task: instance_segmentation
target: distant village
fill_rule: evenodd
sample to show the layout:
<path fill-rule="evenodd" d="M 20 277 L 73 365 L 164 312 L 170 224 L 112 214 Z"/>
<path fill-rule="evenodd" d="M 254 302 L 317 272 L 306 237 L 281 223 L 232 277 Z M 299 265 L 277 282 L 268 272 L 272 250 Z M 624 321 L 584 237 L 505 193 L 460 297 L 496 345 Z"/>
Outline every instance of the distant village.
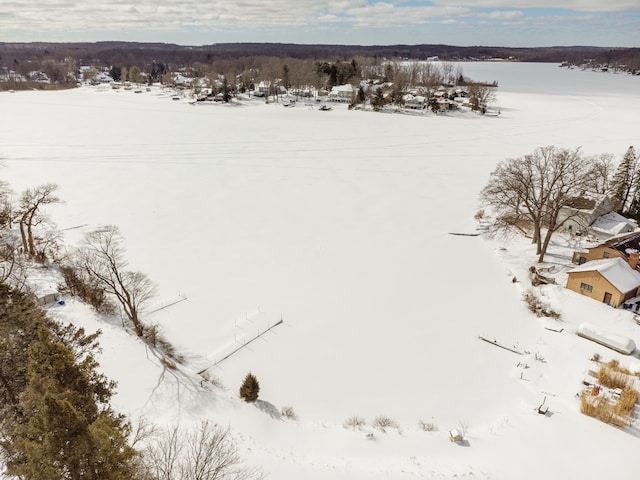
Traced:
<path fill-rule="evenodd" d="M 591 59 L 585 59 L 580 62 L 563 61 L 559 66 L 570 69 L 575 69 L 597 71 L 603 72 L 624 73 L 634 75 L 640 75 L 640 68 L 622 63 L 612 62 L 602 62 L 601 60 Z"/>
<path fill-rule="evenodd" d="M 498 81 L 476 82 L 464 76 L 461 63 L 439 62 L 439 57 L 433 57 L 426 61 L 378 61 L 370 59 L 330 62 L 292 61 L 291 67 L 282 59 L 272 59 L 256 67 L 245 67 L 241 73 L 216 73 L 220 70 L 237 70 L 241 67 L 222 66 L 216 70 L 200 65 L 172 69 L 163 64 L 155 63 L 142 69 L 136 66 L 124 67 L 99 67 L 91 65 L 76 66 L 72 60 L 45 64 L 42 69 L 21 72 L 3 67 L 0 73 L 0 90 L 47 89 L 72 88 L 83 85 L 90 85 L 105 88 L 132 90 L 139 94 L 152 85 L 174 90 L 177 96 L 197 102 L 230 102 L 248 96 L 289 105 L 298 100 L 348 104 L 350 108 L 361 108 L 365 105 L 376 111 L 388 110 L 421 111 L 428 110 L 439 113 L 465 108 L 482 113 L 493 113 L 489 106 L 495 98 Z"/>

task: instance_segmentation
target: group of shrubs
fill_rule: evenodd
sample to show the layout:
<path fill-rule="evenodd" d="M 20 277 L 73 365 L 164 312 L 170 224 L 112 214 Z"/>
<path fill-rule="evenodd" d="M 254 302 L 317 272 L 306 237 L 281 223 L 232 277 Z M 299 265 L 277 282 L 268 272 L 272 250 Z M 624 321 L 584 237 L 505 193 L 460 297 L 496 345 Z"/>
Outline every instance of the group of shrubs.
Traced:
<path fill-rule="evenodd" d="M 607 363 L 602 363 L 597 373 L 597 385 L 584 390 L 581 395 L 581 413 L 598 419 L 604 422 L 620 427 L 625 427 L 634 423 L 636 419 L 633 414 L 633 410 L 640 397 L 640 392 L 635 388 L 640 377 L 639 373 L 632 374 L 629 370 L 621 366 L 617 360 L 612 360 Z M 603 394 L 602 387 L 614 390 L 614 394 Z"/>
<path fill-rule="evenodd" d="M 400 425 L 396 420 L 384 415 L 376 416 L 371 423 L 371 427 L 385 433 L 390 429 L 400 430 Z M 348 429 L 361 431 L 368 425 L 364 418 L 357 416 L 351 416 L 343 424 L 344 429 Z M 423 431 L 430 432 L 437 431 L 438 429 L 434 423 L 421 420 L 419 420 L 418 425 L 419 429 Z"/>

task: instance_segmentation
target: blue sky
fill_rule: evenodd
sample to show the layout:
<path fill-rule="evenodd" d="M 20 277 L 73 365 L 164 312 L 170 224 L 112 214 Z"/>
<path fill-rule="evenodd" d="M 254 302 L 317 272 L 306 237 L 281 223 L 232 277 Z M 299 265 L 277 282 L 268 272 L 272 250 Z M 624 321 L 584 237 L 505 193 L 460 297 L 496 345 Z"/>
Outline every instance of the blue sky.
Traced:
<path fill-rule="evenodd" d="M 58 42 L 114 40 L 163 42 L 194 45 L 228 42 L 267 42 L 377 45 L 439 43 L 454 45 L 528 46 L 583 45 L 621 47 L 640 47 L 640 0 L 435 0 L 431 1 L 375 0 L 37 0 L 0 0 L 0 41 L 53 41 Z"/>

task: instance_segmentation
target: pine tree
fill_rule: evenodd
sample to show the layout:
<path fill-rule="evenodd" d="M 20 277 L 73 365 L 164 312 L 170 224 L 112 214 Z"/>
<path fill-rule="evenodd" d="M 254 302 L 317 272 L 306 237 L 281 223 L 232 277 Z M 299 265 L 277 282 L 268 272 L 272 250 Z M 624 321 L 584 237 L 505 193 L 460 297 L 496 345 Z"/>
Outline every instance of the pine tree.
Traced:
<path fill-rule="evenodd" d="M 282 76 L 282 83 L 283 85 L 287 90 L 290 89 L 291 85 L 290 69 L 289 69 L 288 65 L 285 64 L 283 67 Z"/>
<path fill-rule="evenodd" d="M 359 103 L 363 103 L 363 105 L 366 101 L 366 95 L 364 90 L 362 86 L 359 86 L 357 94 L 357 102 Z"/>
<path fill-rule="evenodd" d="M 630 146 L 624 156 L 615 173 L 611 182 L 611 197 L 618 213 L 626 213 L 628 210 L 635 194 L 640 194 L 637 190 L 633 193 L 634 187 L 638 187 L 639 175 L 637 163 L 637 158 L 634 147 Z"/>
<path fill-rule="evenodd" d="M 255 402 L 258 398 L 260 388 L 259 383 L 257 379 L 254 375 L 249 372 L 246 376 L 241 387 L 239 393 L 241 398 L 247 402 Z"/>
<path fill-rule="evenodd" d="M 223 79 L 222 92 L 223 100 L 226 104 L 227 103 L 231 101 L 231 90 L 230 90 L 226 76 Z"/>
<path fill-rule="evenodd" d="M 123 418 L 114 414 L 107 403 L 115 386 L 96 371 L 97 363 L 90 354 L 81 363 L 76 363 L 74 354 L 68 347 L 54 340 L 46 329 L 38 331 L 38 339 L 29 348 L 28 380 L 25 389 L 20 396 L 19 408 L 23 418 L 13 430 L 13 452 L 7 465 L 9 473 L 28 480 L 70 479 L 103 480 L 130 478 L 135 451 L 126 442 L 129 429 Z"/>
<path fill-rule="evenodd" d="M 383 93 L 382 88 L 378 88 L 375 94 L 371 100 L 371 104 L 374 110 L 378 111 L 383 107 L 385 102 Z"/>
<path fill-rule="evenodd" d="M 133 464 L 136 451 L 127 444 L 130 427 L 124 417 L 114 414 L 108 403 L 116 386 L 97 371 L 98 365 L 91 354 L 98 348 L 97 334 L 85 335 L 83 330 L 70 326 L 62 326 L 50 320 L 28 295 L 0 283 L 0 419 L 0 455 L 4 458 L 8 475 L 25 480 L 75 479 L 102 480 L 136 479 Z"/>

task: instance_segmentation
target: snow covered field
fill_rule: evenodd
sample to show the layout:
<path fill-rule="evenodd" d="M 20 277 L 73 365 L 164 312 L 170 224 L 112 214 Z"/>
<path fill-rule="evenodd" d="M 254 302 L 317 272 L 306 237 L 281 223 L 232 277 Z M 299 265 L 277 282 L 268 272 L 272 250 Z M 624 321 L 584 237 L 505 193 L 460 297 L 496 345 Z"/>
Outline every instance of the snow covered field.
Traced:
<path fill-rule="evenodd" d="M 187 300 L 146 316 L 149 322 L 160 324 L 189 361 L 179 371 L 163 370 L 157 358 L 133 338 L 73 300 L 50 310 L 54 316 L 104 330 L 102 365 L 107 375 L 120 383 L 114 406 L 133 417 L 144 415 L 159 422 L 188 422 L 206 417 L 233 428 L 248 462 L 261 465 L 272 479 L 483 478 L 491 479 L 586 478 L 637 478 L 638 430 L 621 431 L 580 414 L 577 393 L 593 352 L 631 366 L 638 358 L 625 357 L 573 334 L 584 320 L 640 342 L 640 331 L 629 312 L 616 311 L 556 287 L 543 290 L 563 318 L 560 324 L 534 317 L 521 299 L 533 254 L 527 242 L 448 235 L 475 232 L 478 194 L 498 161 L 527 154 L 538 146 L 581 147 L 586 154 L 613 153 L 617 158 L 638 141 L 639 77 L 561 69 L 550 64 L 464 63 L 464 75 L 476 80 L 499 81 L 497 118 L 468 113 L 419 116 L 350 111 L 340 105 L 328 113 L 299 103 L 294 109 L 255 101 L 236 106 L 190 105 L 153 92 L 101 91 L 91 88 L 57 92 L 21 92 L 0 95 L 0 149 L 5 165 L 0 174 L 17 191 L 46 182 L 58 182 L 64 204 L 49 209 L 70 244 L 76 242 L 83 230 L 114 223 L 124 234 L 131 267 L 146 273 L 159 287 L 156 308 L 186 296 Z M 263 410 L 236 400 L 239 384 L 249 370 L 260 380 Z M 350 431 L 341 426 L 349 417 L 360 416 L 370 425 L 378 414 L 396 419 L 401 429 Z M 241 344 L 281 319 L 285 321 L 235 355 L 214 366 L 234 344 Z M 227 390 L 201 386 L 194 372 L 209 366 Z M 269 407 L 293 406 L 300 419 L 294 422 L 271 417 Z M 518 355 L 479 340 L 479 334 L 530 353 Z M 466 430 L 466 446 L 449 443 L 448 429 Z M 552 249 L 557 262 L 570 261 L 571 244 Z M 545 397 L 551 411 L 544 417 L 534 411 Z M 437 431 L 425 432 L 418 427 L 419 420 L 435 424 Z M 560 334 L 544 327 L 564 328 Z"/>

